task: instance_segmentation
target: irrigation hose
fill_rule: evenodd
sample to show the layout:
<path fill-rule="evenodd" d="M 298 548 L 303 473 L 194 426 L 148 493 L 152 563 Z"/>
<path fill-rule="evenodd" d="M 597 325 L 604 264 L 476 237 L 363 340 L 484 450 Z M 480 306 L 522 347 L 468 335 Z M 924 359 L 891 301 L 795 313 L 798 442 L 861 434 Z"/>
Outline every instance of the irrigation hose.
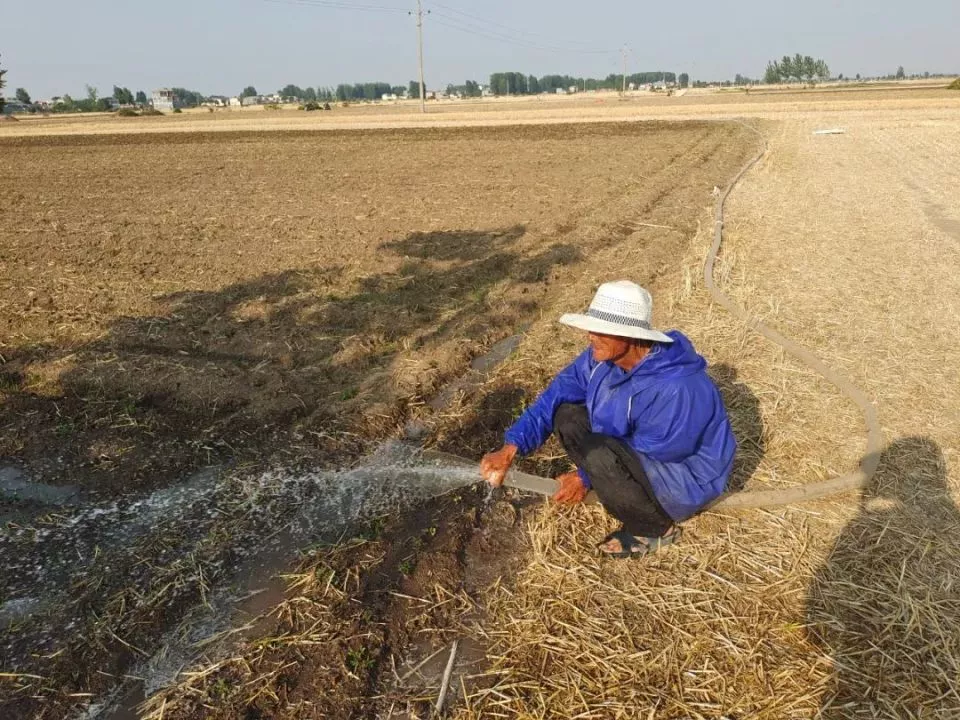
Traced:
<path fill-rule="evenodd" d="M 863 415 L 867 431 L 866 452 L 856 470 L 845 475 L 792 488 L 762 491 L 744 491 L 725 495 L 712 505 L 710 509 L 729 508 L 755 508 L 779 506 L 815 500 L 862 488 L 871 480 L 878 466 L 882 449 L 882 434 L 876 409 L 870 399 L 850 381 L 829 367 L 813 353 L 752 317 L 716 287 L 713 276 L 717 256 L 723 240 L 724 206 L 728 196 L 750 169 L 754 167 L 769 150 L 767 140 L 759 130 L 745 123 L 741 123 L 744 127 L 753 132 L 762 140 L 763 146 L 755 156 L 748 161 L 717 198 L 716 204 L 713 242 L 704 264 L 704 283 L 713 301 L 722 306 L 735 317 L 828 380 L 859 407 Z"/>
<path fill-rule="evenodd" d="M 882 449 L 882 435 L 876 410 L 870 399 L 850 381 L 830 368 L 813 353 L 752 317 L 718 289 L 714 283 L 713 272 L 723 238 L 725 200 L 750 169 L 754 167 L 769 151 L 767 140 L 760 131 L 746 123 L 740 122 L 744 127 L 753 132 L 763 141 L 763 147 L 741 169 L 723 191 L 718 194 L 716 203 L 713 241 L 704 265 L 704 283 L 712 299 L 735 317 L 828 380 L 857 405 L 862 412 L 867 430 L 866 452 L 856 470 L 845 475 L 792 488 L 761 491 L 743 491 L 726 494 L 710 505 L 708 509 L 761 508 L 781 506 L 819 499 L 862 488 L 871 480 L 878 466 Z M 510 487 L 552 496 L 558 487 L 555 480 L 510 469 L 504 484 Z M 458 456 L 433 450 L 425 450 L 422 456 L 425 461 L 460 466 L 476 464 Z M 585 502 L 596 502 L 596 494 L 591 491 Z"/>

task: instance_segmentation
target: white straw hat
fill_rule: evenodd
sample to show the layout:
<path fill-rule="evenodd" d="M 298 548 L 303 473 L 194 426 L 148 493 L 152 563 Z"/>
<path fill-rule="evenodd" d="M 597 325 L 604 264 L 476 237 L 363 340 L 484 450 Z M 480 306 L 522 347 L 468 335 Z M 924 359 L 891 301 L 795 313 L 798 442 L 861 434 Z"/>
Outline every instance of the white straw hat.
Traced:
<path fill-rule="evenodd" d="M 656 330 L 651 327 L 652 301 L 650 293 L 640 286 L 630 281 L 618 281 L 601 284 L 587 310 L 584 314 L 564 314 L 558 322 L 569 326 L 590 332 L 669 343 L 673 342 L 672 338 Z"/>

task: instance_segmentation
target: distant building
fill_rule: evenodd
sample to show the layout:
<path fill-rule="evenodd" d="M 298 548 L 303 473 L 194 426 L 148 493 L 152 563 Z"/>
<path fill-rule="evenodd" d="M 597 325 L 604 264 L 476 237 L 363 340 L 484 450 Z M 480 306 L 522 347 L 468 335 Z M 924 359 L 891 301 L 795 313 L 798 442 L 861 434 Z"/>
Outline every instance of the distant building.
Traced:
<path fill-rule="evenodd" d="M 15 113 L 25 113 L 30 112 L 30 106 L 27 105 L 15 99 L 5 99 L 3 110 L 3 114 L 7 115 L 11 115 Z"/>
<path fill-rule="evenodd" d="M 242 102 L 240 98 L 235 96 L 229 98 L 229 107 L 242 107 Z"/>
<path fill-rule="evenodd" d="M 181 104 L 178 98 L 174 94 L 172 90 L 164 88 L 152 91 L 152 104 L 154 109 L 171 111 L 180 108 Z"/>
<path fill-rule="evenodd" d="M 241 103 L 243 107 L 258 105 L 262 104 L 262 98 L 259 96 L 248 96 L 241 99 Z"/>
<path fill-rule="evenodd" d="M 398 100 L 398 96 L 393 93 L 386 93 L 381 95 L 381 101 L 394 101 Z"/>

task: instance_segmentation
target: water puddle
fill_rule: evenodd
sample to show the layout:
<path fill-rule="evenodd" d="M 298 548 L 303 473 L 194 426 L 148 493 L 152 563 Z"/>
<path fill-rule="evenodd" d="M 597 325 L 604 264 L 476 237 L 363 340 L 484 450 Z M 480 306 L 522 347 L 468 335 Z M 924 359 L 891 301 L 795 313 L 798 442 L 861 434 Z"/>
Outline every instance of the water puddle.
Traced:
<path fill-rule="evenodd" d="M 78 488 L 71 486 L 52 486 L 31 481 L 21 469 L 11 466 L 0 466 L 0 499 L 20 503 L 37 503 L 51 505 L 64 505 L 73 503 L 79 500 L 82 492 Z"/>

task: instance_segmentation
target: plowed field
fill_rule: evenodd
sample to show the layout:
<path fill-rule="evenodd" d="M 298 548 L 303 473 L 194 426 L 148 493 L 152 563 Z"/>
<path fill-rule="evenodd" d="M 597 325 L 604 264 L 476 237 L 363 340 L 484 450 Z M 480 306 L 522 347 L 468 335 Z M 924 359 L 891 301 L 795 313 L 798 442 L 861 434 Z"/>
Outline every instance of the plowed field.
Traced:
<path fill-rule="evenodd" d="M 202 468 L 329 467 L 348 464 L 416 419 L 426 428 L 428 441 L 472 457 L 489 448 L 543 374 L 535 367 L 508 391 L 458 404 L 455 418 L 424 403 L 495 342 L 589 300 L 592 287 L 620 272 L 649 285 L 686 251 L 716 185 L 724 185 L 756 145 L 741 125 L 697 122 L 421 130 L 184 134 L 10 138 L 0 140 L 5 170 L 0 193 L 0 458 L 35 482 L 75 486 L 90 503 L 177 486 Z M 17 717 L 55 717 L 101 696 L 158 646 L 158 638 L 222 579 L 231 558 L 230 535 L 214 519 L 183 519 L 204 533 L 185 532 L 173 516 L 123 546 L 89 539 L 68 571 L 69 584 L 47 589 L 23 568 L 39 535 L 61 532 L 67 517 L 22 504 L 6 508 L 17 520 L 4 544 L 0 599 L 20 602 L 56 590 L 67 594 L 5 630 L 9 677 L 0 705 Z M 382 655 L 386 639 L 299 648 L 297 652 L 339 661 L 309 682 L 346 689 L 328 699 L 345 718 L 375 694 L 386 668 L 355 659 Z M 438 548 L 425 576 L 457 585 L 467 534 L 450 516 L 455 531 L 437 533 Z M 370 631 L 384 617 L 403 632 L 402 613 L 382 598 L 403 579 L 395 565 L 357 627 Z M 580 340 L 564 334 L 544 356 L 570 356 Z M 279 712 L 264 695 L 260 713 Z M 557 465 L 548 455 L 540 469 Z"/>

